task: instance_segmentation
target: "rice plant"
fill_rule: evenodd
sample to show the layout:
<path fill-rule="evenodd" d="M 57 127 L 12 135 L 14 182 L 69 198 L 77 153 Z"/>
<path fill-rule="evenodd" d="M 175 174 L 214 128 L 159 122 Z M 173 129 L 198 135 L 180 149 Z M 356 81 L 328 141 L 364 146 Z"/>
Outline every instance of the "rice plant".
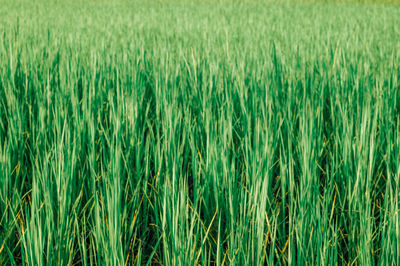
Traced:
<path fill-rule="evenodd" d="M 400 6 L 395 4 L 279 1 L 272 2 L 252 1 L 145 1 L 10 1 L 0 0 L 0 265 L 366 265 L 400 265 Z"/>

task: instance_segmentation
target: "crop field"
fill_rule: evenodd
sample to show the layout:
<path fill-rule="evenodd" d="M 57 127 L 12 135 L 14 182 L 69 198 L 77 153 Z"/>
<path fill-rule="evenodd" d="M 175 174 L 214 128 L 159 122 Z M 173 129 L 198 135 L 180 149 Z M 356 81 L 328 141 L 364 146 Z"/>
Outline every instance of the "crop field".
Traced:
<path fill-rule="evenodd" d="M 224 1 L 85 1 L 71 0 L 49 1 L 0 1 L 0 265 L 338 265 L 400 265 L 400 5 L 371 3 Z"/>

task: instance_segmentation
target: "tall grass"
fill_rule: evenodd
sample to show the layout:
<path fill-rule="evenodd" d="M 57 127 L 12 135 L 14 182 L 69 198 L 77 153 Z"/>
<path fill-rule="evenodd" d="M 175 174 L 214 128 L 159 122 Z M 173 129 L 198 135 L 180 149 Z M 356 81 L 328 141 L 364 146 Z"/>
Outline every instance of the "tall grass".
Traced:
<path fill-rule="evenodd" d="M 177 265 L 270 265 L 279 264 L 316 265 L 356 264 L 367 265 L 394 265 L 400 263 L 399 211 L 400 207 L 400 8 L 396 6 L 322 3 L 318 4 L 263 3 L 111 2 L 67 1 L 51 2 L 3 1 L 0 5 L 0 265 L 59 265 L 145 265 L 154 264 Z"/>

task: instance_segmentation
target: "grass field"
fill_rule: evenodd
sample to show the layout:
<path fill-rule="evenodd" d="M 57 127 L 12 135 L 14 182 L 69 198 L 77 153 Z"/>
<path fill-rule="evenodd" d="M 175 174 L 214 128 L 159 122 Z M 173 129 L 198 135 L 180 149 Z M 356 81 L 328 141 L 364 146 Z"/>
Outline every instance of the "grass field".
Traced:
<path fill-rule="evenodd" d="M 30 1 L 0 1 L 0 265 L 274 265 L 400 265 L 400 6 L 392 4 L 256 2 L 169 2 Z"/>

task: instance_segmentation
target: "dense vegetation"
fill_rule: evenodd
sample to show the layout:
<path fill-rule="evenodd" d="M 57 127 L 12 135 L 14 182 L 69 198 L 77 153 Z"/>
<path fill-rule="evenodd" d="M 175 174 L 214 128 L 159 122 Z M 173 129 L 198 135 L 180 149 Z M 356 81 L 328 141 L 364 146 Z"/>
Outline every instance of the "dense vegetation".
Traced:
<path fill-rule="evenodd" d="M 264 264 L 333 265 L 338 264 L 391 265 L 400 263 L 400 8 L 394 5 L 360 4 L 330 4 L 239 2 L 232 3 L 138 2 L 102 2 L 76 1 L 42 2 L 1 1 L 0 6 L 0 264 L 59 265 L 84 264 L 114 265 L 151 264 L 179 265 L 210 264 L 257 265 Z"/>

